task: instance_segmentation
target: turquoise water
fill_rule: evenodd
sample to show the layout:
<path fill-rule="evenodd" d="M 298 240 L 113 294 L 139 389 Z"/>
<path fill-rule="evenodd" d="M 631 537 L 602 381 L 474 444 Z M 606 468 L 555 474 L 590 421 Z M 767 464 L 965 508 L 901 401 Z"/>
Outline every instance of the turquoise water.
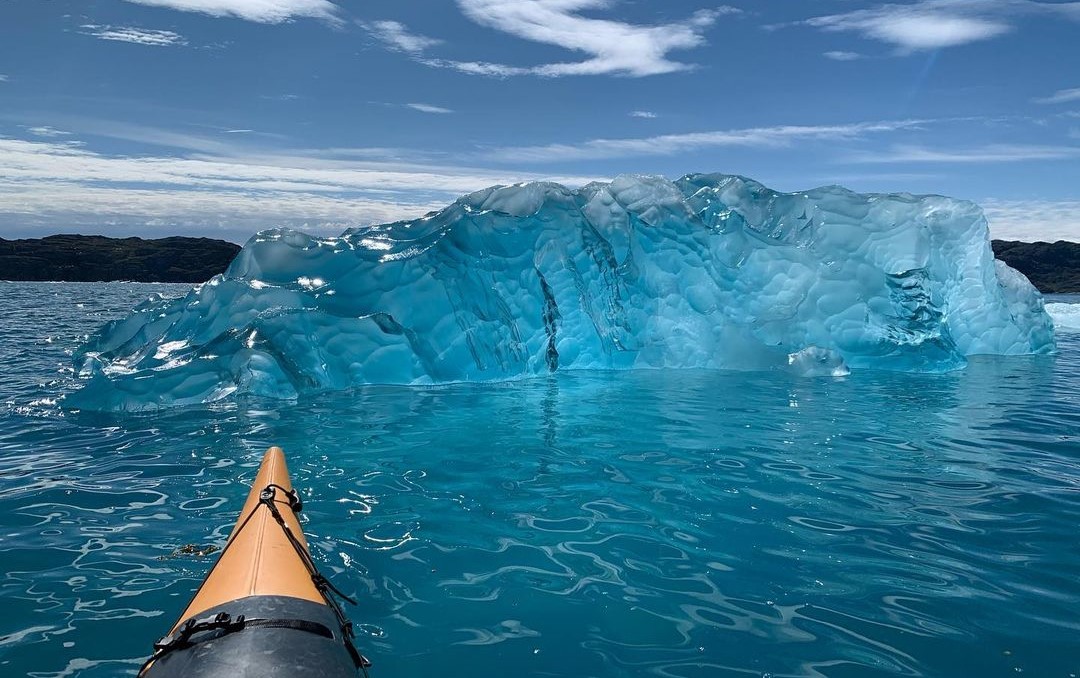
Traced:
<path fill-rule="evenodd" d="M 158 284 L 0 284 L 0 600 L 0 676 L 133 675 L 155 638 L 172 623 L 213 559 L 173 553 L 184 544 L 222 544 L 267 445 L 282 444 L 306 502 L 307 528 L 315 558 L 338 586 L 361 600 L 350 612 L 376 677 L 465 676 L 1016 676 L 1080 675 L 1080 334 L 1061 333 L 1056 357 L 974 359 L 967 370 L 941 375 L 858 372 L 846 378 L 796 378 L 786 374 L 703 372 L 572 373 L 512 383 L 424 388 L 379 387 L 292 402 L 244 400 L 153 415 L 94 415 L 65 412 L 56 399 L 75 386 L 68 355 L 87 333 L 153 292 L 178 293 L 185 288 Z"/>

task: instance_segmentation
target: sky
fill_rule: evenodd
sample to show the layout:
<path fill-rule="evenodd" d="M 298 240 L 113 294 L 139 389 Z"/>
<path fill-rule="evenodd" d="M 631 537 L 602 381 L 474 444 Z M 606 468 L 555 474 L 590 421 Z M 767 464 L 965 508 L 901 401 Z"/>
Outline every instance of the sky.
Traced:
<path fill-rule="evenodd" d="M 849 0 L 732 0 L 731 4 L 674 0 L 0 0 L 0 238 L 77 232 L 149 237 L 190 234 L 243 242 L 260 229 L 286 225 L 317 234 L 337 234 L 347 227 L 416 217 L 489 185 L 546 179 L 574 186 L 627 173 L 665 175 L 712 172 L 746 175 L 784 192 L 837 183 L 858 191 L 932 193 L 977 201 L 987 213 L 993 238 L 1080 241 L 1080 3 L 1025 0 L 918 0 L 890 3 Z"/>

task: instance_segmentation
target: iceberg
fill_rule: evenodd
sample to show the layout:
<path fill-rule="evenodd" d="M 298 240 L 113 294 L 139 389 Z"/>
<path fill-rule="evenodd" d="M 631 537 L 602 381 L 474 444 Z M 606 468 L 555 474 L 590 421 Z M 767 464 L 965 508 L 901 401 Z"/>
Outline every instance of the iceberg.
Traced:
<path fill-rule="evenodd" d="M 742 176 L 690 174 L 674 182 L 656 176 L 625 176 L 573 190 L 555 183 L 531 183 L 482 189 L 420 219 L 348 229 L 338 237 L 319 238 L 288 229 L 267 230 L 251 238 L 226 271 L 178 299 L 151 299 L 92 336 L 75 354 L 76 370 L 87 381 L 68 404 L 88 409 L 135 410 L 208 402 L 239 392 L 279 398 L 375 383 L 424 384 L 470 380 L 503 380 L 566 370 L 655 368 L 782 369 L 812 376 L 837 376 L 861 369 L 943 371 L 961 368 L 973 354 L 1015 355 L 1053 352 L 1054 330 L 1041 296 L 1022 275 L 992 257 L 986 220 L 976 204 L 939 196 L 860 194 L 835 186 L 794 193 L 777 192 Z"/>

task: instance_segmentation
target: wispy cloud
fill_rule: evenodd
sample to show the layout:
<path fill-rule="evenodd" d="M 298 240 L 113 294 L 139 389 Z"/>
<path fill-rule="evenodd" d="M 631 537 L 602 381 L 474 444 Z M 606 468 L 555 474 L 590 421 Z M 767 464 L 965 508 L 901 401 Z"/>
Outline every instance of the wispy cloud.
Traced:
<path fill-rule="evenodd" d="M 856 32 L 866 38 L 893 45 L 902 53 L 947 48 L 995 38 L 1014 30 L 1012 19 L 1018 15 L 1033 14 L 1056 17 L 1080 21 L 1080 2 L 1057 3 L 1039 2 L 1032 0 L 920 0 L 909 4 L 887 4 L 872 8 L 811 18 L 801 23 L 828 31 Z"/>
<path fill-rule="evenodd" d="M 281 226 L 288 226 L 315 233 L 338 233 L 350 226 L 414 218 L 445 206 L 445 201 L 417 201 L 288 192 L 261 193 L 235 190 L 196 191 L 171 188 L 145 188 L 58 181 L 38 182 L 28 189 L 24 182 L 13 182 L 0 177 L 0 224 L 6 230 L 61 223 L 68 229 L 75 228 L 94 233 L 123 233 L 150 236 L 160 228 L 161 235 L 200 234 L 242 242 L 259 230 Z"/>
<path fill-rule="evenodd" d="M 826 58 L 837 61 L 852 61 L 864 58 L 863 55 L 855 52 L 845 51 L 829 51 L 822 53 Z"/>
<path fill-rule="evenodd" d="M 869 190 L 893 192 L 905 190 L 912 190 L 908 187 L 913 183 L 924 187 L 939 182 L 943 178 L 942 174 L 923 172 L 875 172 L 860 171 L 852 173 L 836 173 L 820 176 L 814 180 L 826 184 L 841 185 L 859 191 L 865 191 Z"/>
<path fill-rule="evenodd" d="M 53 121 L 77 132 L 81 135 L 90 135 L 122 140 L 162 148 L 221 155 L 230 153 L 235 147 L 230 142 L 217 137 L 206 136 L 177 129 L 165 129 L 128 122 L 118 122 L 74 116 L 53 116 Z"/>
<path fill-rule="evenodd" d="M 530 74 L 530 69 L 510 66 L 503 64 L 473 61 L 458 61 L 429 57 L 424 55 L 430 48 L 443 44 L 442 40 L 411 32 L 406 26 L 396 21 L 377 21 L 375 22 L 359 22 L 360 26 L 390 50 L 407 54 L 419 63 L 432 67 L 449 69 L 468 74 L 496 77 L 505 77 Z"/>
<path fill-rule="evenodd" d="M 187 187 L 327 192 L 392 193 L 424 192 L 454 196 L 497 183 L 509 183 L 543 177 L 535 173 L 485 170 L 457 166 L 449 167 L 345 158 L 343 153 L 326 149 L 313 149 L 303 154 L 255 152 L 233 147 L 233 154 L 199 154 L 182 157 L 168 156 L 115 156 L 102 154 L 66 143 L 26 141 L 0 138 L 0 153 L 5 157 L 0 176 L 9 179 L 51 179 L 69 181 L 96 181 L 167 185 Z"/>
<path fill-rule="evenodd" d="M 457 4 L 466 17 L 478 24 L 529 41 L 558 47 L 585 55 L 583 60 L 524 66 L 488 62 L 445 59 L 429 55 L 427 51 L 441 41 L 412 33 L 399 22 L 379 22 L 365 25 L 372 34 L 393 49 L 407 53 L 425 65 L 456 70 L 463 73 L 501 77 L 531 75 L 551 77 L 610 74 L 638 77 L 688 70 L 694 66 L 669 59 L 670 52 L 691 49 L 705 44 L 704 32 L 722 16 L 741 13 L 738 9 L 727 6 L 698 11 L 684 21 L 653 25 L 639 25 L 608 19 L 585 17 L 580 12 L 609 8 L 611 0 L 457 0 Z"/>
<path fill-rule="evenodd" d="M 871 164 L 902 163 L 949 163 L 953 164 L 976 163 L 1001 163 L 1031 161 L 1060 160 L 1080 157 L 1080 146 L 1062 146 L 1019 144 L 992 144 L 973 148 L 951 150 L 918 146 L 897 145 L 886 150 L 853 155 L 846 158 L 851 162 Z"/>
<path fill-rule="evenodd" d="M 359 25 L 366 30 L 374 37 L 391 49 L 415 56 L 421 55 L 426 50 L 442 43 L 440 40 L 412 33 L 400 22 L 386 20 L 388 21 L 360 22 Z"/>
<path fill-rule="evenodd" d="M 5 74 L 0 74 L 0 82 L 5 82 L 9 81 L 9 76 Z"/>
<path fill-rule="evenodd" d="M 534 75 L 538 74 L 536 70 L 531 68 L 519 67 L 496 63 L 475 61 L 463 61 L 432 58 L 421 58 L 418 62 L 431 67 L 455 70 L 464 74 L 485 76 L 502 78 L 514 76 L 529 75 Z"/>
<path fill-rule="evenodd" d="M 1080 201 L 1075 200 L 1055 201 L 1032 200 L 1018 201 L 987 199 L 980 202 L 989 223 L 992 238 L 1011 240 L 1020 240 L 1029 242 L 1067 240 L 1075 242 L 1080 241 Z"/>
<path fill-rule="evenodd" d="M 130 43 L 151 46 L 182 46 L 188 43 L 182 35 L 171 31 L 161 30 L 144 29 L 133 27 L 114 27 L 105 25 L 85 24 L 80 27 L 83 34 L 104 40 Z"/>
<path fill-rule="evenodd" d="M 737 147 L 770 148 L 784 147 L 799 141 L 824 140 L 853 140 L 872 134 L 878 134 L 917 128 L 927 122 L 918 120 L 902 120 L 821 126 L 803 126 L 793 125 L 661 135 L 642 138 L 596 139 L 574 144 L 554 144 L 542 146 L 500 148 L 489 152 L 484 156 L 490 160 L 546 162 L 574 160 L 592 160 L 625 157 L 671 155 L 712 147 Z"/>
<path fill-rule="evenodd" d="M 234 17 L 255 22 L 275 24 L 289 21 L 298 18 L 313 18 L 338 23 L 339 8 L 333 3 L 326 0 L 125 0 L 132 3 L 150 6 L 164 7 L 184 11 L 202 13 L 217 17 Z"/>
<path fill-rule="evenodd" d="M 465 193 L 495 184 L 544 179 L 579 185 L 596 177 L 548 176 L 525 172 L 485 170 L 467 167 L 370 160 L 369 155 L 384 157 L 388 149 L 316 149 L 287 152 L 252 152 L 234 146 L 231 153 L 151 156 L 107 155 L 59 141 L 34 141 L 0 138 L 0 224 L 34 218 L 87 223 L 97 220 L 159 220 L 170 225 L 235 223 L 249 226 L 250 230 L 279 224 L 322 223 L 370 223 L 420 215 Z"/>
<path fill-rule="evenodd" d="M 658 117 L 656 113 L 648 111 L 640 110 L 631 111 L 628 115 L 631 117 L 646 119 L 654 119 Z"/>
<path fill-rule="evenodd" d="M 1080 88 L 1073 88 L 1060 90 L 1047 97 L 1034 99 L 1034 103 L 1047 104 L 1056 104 L 1080 101 Z"/>
<path fill-rule="evenodd" d="M 406 107 L 425 113 L 436 114 L 449 114 L 455 112 L 451 109 L 442 107 L 423 103 L 407 103 Z"/>
<path fill-rule="evenodd" d="M 26 128 L 27 132 L 35 136 L 41 137 L 52 138 L 67 136 L 69 136 L 73 133 L 67 131 L 58 129 L 50 126 L 36 126 Z"/>

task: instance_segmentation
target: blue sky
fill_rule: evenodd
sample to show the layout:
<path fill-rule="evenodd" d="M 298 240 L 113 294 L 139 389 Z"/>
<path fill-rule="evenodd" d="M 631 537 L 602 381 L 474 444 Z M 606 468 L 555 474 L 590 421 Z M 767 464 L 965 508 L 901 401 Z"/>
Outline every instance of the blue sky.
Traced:
<path fill-rule="evenodd" d="M 242 241 L 261 228 L 287 224 L 317 233 L 338 233 L 346 226 L 413 217 L 488 185 L 544 178 L 574 185 L 623 173 L 661 174 L 673 178 L 692 172 L 738 172 L 785 191 L 837 183 L 862 191 L 940 193 L 977 201 L 985 207 L 995 238 L 1080 240 L 1080 3 L 1015 0 L 921 0 L 887 4 L 846 0 L 785 0 L 720 4 L 691 0 L 7 0 L 0 4 L 0 236 L 11 238 L 71 232 L 145 236 L 202 235 Z"/>

